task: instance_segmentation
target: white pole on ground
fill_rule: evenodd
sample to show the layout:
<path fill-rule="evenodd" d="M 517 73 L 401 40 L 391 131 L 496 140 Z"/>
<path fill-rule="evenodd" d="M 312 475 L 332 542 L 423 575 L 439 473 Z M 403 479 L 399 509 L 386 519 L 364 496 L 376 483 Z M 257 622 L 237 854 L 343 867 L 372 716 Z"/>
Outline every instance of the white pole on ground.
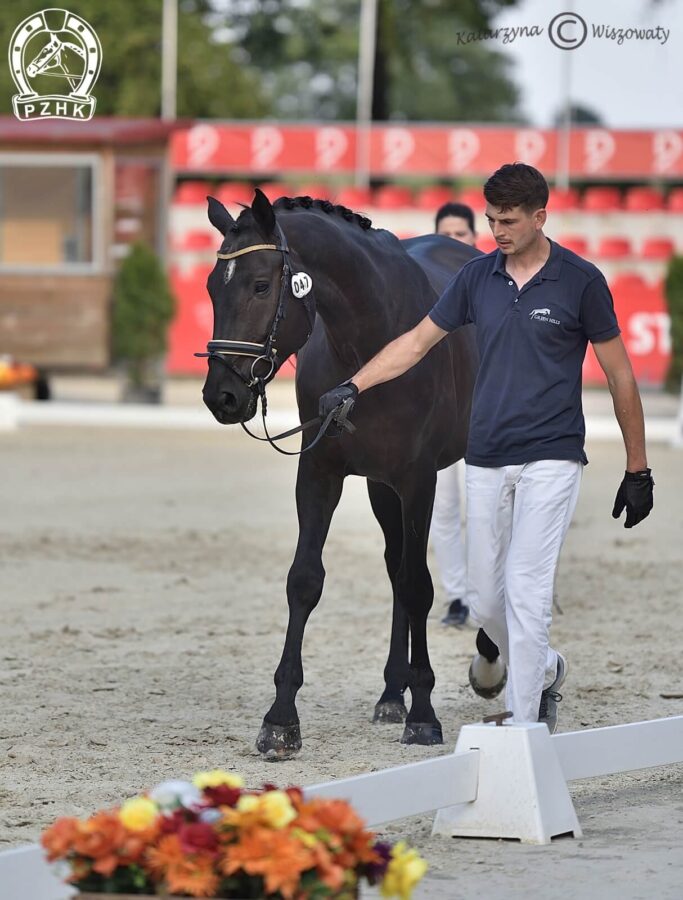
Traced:
<path fill-rule="evenodd" d="M 176 120 L 177 108 L 177 54 L 178 32 L 178 0 L 163 0 L 162 17 L 162 40 L 161 44 L 162 60 L 161 87 L 161 119 L 169 121 Z"/>
<path fill-rule="evenodd" d="M 372 103 L 374 80 L 374 68 L 376 43 L 377 0 L 361 0 L 359 31 L 358 77 L 357 90 L 356 121 L 356 163 L 355 180 L 358 187 L 368 188 L 370 177 L 370 137 L 372 118 Z"/>

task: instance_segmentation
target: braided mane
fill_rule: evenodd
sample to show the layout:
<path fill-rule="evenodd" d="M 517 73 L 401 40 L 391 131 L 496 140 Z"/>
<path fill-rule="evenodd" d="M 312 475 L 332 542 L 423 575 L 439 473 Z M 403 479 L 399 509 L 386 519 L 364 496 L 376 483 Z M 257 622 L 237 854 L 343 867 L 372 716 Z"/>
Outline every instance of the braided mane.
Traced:
<path fill-rule="evenodd" d="M 345 220 L 357 225 L 364 230 L 372 229 L 372 223 L 370 219 L 360 214 L 356 213 L 344 206 L 332 203 L 326 200 L 313 199 L 309 196 L 299 196 L 297 197 L 281 197 L 272 204 L 274 209 L 285 209 L 289 210 L 297 208 L 319 210 L 327 214 L 341 217 Z M 239 219 L 250 208 L 245 206 L 236 223 L 231 228 L 232 232 L 237 232 Z"/>

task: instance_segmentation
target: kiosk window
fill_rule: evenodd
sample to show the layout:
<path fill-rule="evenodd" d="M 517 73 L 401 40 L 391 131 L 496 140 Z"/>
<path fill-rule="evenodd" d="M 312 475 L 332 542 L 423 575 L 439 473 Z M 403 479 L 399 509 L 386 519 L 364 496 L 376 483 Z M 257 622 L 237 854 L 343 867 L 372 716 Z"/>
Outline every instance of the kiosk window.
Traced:
<path fill-rule="evenodd" d="M 0 265 L 10 267 L 52 268 L 93 262 L 93 220 L 92 213 L 93 171 L 91 166 L 66 166 L 1 164 L 0 169 Z"/>

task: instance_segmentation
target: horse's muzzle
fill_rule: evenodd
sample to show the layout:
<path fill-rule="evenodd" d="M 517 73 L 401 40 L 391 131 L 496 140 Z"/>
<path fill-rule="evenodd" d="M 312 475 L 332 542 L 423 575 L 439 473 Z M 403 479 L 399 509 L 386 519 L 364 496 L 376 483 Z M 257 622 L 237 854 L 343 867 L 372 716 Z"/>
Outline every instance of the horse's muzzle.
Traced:
<path fill-rule="evenodd" d="M 257 392 L 236 378 L 219 378 L 212 377 L 210 372 L 203 389 L 203 399 L 205 404 L 220 424 L 235 424 L 248 421 L 255 415 L 257 407 Z"/>

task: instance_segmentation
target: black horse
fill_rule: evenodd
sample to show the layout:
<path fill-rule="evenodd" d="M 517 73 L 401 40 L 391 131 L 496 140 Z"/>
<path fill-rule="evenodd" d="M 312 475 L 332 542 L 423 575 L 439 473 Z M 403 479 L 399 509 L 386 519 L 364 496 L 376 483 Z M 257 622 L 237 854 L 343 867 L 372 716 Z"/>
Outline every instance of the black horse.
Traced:
<path fill-rule="evenodd" d="M 369 220 L 342 207 L 308 197 L 282 198 L 273 205 L 258 189 L 251 207 L 243 210 L 236 221 L 219 202 L 209 197 L 209 219 L 225 238 L 207 285 L 214 309 L 213 340 L 208 344 L 209 370 L 203 391 L 204 401 L 220 423 L 244 423 L 253 417 L 267 381 L 290 354 L 297 352 L 296 390 L 301 421 L 316 419 L 319 395 L 348 378 L 388 342 L 414 326 L 427 313 L 452 275 L 479 250 L 436 234 L 403 242 L 387 231 L 372 229 Z M 303 682 L 301 651 L 305 625 L 321 595 L 325 573 L 320 557 L 346 475 L 365 476 L 371 505 L 386 540 L 385 560 L 393 591 L 393 614 L 389 655 L 384 671 L 385 688 L 375 708 L 375 722 L 405 722 L 403 743 L 441 744 L 442 730 L 430 700 L 434 679 L 428 653 L 426 625 L 434 594 L 426 556 L 437 471 L 464 456 L 473 388 L 478 361 L 473 328 L 458 329 L 403 376 L 361 395 L 353 409 L 353 435 L 334 421 L 313 449 L 300 455 L 296 491 L 300 538 L 287 581 L 289 621 L 282 657 L 275 674 L 276 699 L 265 717 L 256 746 L 269 758 L 288 758 L 302 747 L 295 697 Z M 477 647 L 490 659 L 498 652 L 480 633 Z M 409 686 L 413 703 L 407 712 L 402 695 Z M 312 442 L 316 430 L 305 432 L 303 446 Z"/>

